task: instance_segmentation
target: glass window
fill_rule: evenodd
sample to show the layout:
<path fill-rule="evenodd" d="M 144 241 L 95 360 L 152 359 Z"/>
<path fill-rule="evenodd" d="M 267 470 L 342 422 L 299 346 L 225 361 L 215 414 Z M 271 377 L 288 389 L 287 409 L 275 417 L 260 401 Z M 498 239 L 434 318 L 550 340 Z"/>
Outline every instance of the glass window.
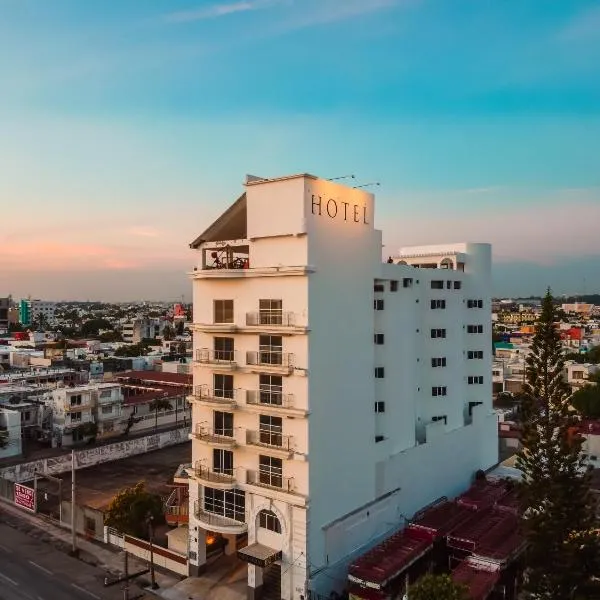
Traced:
<path fill-rule="evenodd" d="M 282 403 L 282 376 L 262 374 L 259 377 L 259 385 L 260 403 L 267 404 L 271 404 L 280 406 Z"/>
<path fill-rule="evenodd" d="M 233 452 L 228 450 L 218 449 L 213 449 L 213 470 L 218 473 L 233 475 Z"/>
<path fill-rule="evenodd" d="M 273 511 L 263 510 L 259 514 L 259 527 L 270 530 L 276 533 L 281 533 L 281 525 L 279 520 Z"/>
<path fill-rule="evenodd" d="M 282 459 L 263 455 L 259 455 L 259 482 L 268 485 L 276 487 L 283 487 L 282 463 Z"/>
<path fill-rule="evenodd" d="M 214 397 L 228 398 L 232 399 L 234 396 L 234 381 L 232 375 L 220 374 L 213 374 Z"/>
<path fill-rule="evenodd" d="M 282 425 L 282 418 L 266 415 L 259 415 L 259 435 L 260 443 L 275 446 L 283 446 Z"/>
<path fill-rule="evenodd" d="M 236 521 L 245 522 L 245 493 L 240 490 L 220 490 L 204 487 L 204 509 L 208 512 L 236 520 Z"/>
<path fill-rule="evenodd" d="M 282 299 L 259 299 L 259 325 L 281 325 L 283 316 L 282 309 Z"/>
<path fill-rule="evenodd" d="M 230 362 L 234 360 L 234 338 L 224 337 L 214 337 L 214 355 L 215 360 L 220 361 L 228 361 Z"/>
<path fill-rule="evenodd" d="M 214 433 L 217 435 L 221 435 L 231 437 L 233 437 L 233 431 L 234 427 L 233 424 L 233 413 L 214 411 Z"/>
<path fill-rule="evenodd" d="M 234 323 L 233 300 L 213 300 L 213 313 L 214 323 Z"/>

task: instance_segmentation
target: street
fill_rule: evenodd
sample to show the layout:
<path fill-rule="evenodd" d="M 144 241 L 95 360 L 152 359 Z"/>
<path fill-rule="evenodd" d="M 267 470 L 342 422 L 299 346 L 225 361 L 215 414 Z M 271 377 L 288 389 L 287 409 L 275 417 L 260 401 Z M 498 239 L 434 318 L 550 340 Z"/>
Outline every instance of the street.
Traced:
<path fill-rule="evenodd" d="M 120 584 L 107 588 L 103 586 L 104 574 L 101 570 L 69 556 L 57 550 L 53 546 L 3 524 L 0 524 L 0 600 L 111 600 L 122 599 L 123 592 Z"/>

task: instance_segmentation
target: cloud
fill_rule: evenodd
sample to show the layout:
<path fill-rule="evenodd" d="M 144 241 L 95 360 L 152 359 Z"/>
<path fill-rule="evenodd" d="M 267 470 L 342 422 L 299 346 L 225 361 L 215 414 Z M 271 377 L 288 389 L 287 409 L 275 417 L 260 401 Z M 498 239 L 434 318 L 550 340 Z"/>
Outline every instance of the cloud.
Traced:
<path fill-rule="evenodd" d="M 186 23 L 199 21 L 219 18 L 237 13 L 253 11 L 265 9 L 271 6 L 281 4 L 281 0 L 246 0 L 224 4 L 215 4 L 211 6 L 192 10 L 174 12 L 166 15 L 163 20 L 170 23 Z"/>

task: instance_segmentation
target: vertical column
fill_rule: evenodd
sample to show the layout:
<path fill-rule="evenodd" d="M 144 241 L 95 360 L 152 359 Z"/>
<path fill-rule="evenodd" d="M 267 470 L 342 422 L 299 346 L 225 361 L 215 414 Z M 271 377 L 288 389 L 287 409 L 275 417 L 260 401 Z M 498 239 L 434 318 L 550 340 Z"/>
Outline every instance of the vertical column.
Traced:
<path fill-rule="evenodd" d="M 258 600 L 262 597 L 263 577 L 263 568 L 248 563 L 248 577 L 247 600 Z"/>
<path fill-rule="evenodd" d="M 227 541 L 225 548 L 225 555 L 235 555 L 237 551 L 237 534 L 224 534 L 223 536 Z"/>
<path fill-rule="evenodd" d="M 190 536 L 190 548 L 196 552 L 197 560 L 190 560 L 189 565 L 189 576 L 200 576 L 206 571 L 206 531 L 199 527 L 195 527 L 191 526 L 189 534 Z"/>

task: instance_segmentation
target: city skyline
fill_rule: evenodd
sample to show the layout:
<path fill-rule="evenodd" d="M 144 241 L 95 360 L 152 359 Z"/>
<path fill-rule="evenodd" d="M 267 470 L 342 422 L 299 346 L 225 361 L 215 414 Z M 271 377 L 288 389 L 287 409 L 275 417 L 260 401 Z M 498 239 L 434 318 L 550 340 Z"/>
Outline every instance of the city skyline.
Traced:
<path fill-rule="evenodd" d="M 376 225 L 386 232 L 384 254 L 394 254 L 400 246 L 470 241 L 494 244 L 494 295 L 538 295 L 550 284 L 557 294 L 595 293 L 594 282 L 600 279 L 600 164 L 600 64 L 600 10 L 596 2 L 523 2 L 492 5 L 420 0 L 252 0 L 233 2 L 154 2 L 151 6 L 129 0 L 110 6 L 65 0 L 53 3 L 0 1 L 0 75 L 4 84 L 0 105 L 0 157 L 4 166 L 0 189 L 0 292 L 23 296 L 115 300 L 180 297 L 192 288 L 184 273 L 192 269 L 195 257 L 186 245 L 239 195 L 245 173 L 268 177 L 307 171 L 326 178 L 354 173 L 356 185 L 379 181 Z"/>

